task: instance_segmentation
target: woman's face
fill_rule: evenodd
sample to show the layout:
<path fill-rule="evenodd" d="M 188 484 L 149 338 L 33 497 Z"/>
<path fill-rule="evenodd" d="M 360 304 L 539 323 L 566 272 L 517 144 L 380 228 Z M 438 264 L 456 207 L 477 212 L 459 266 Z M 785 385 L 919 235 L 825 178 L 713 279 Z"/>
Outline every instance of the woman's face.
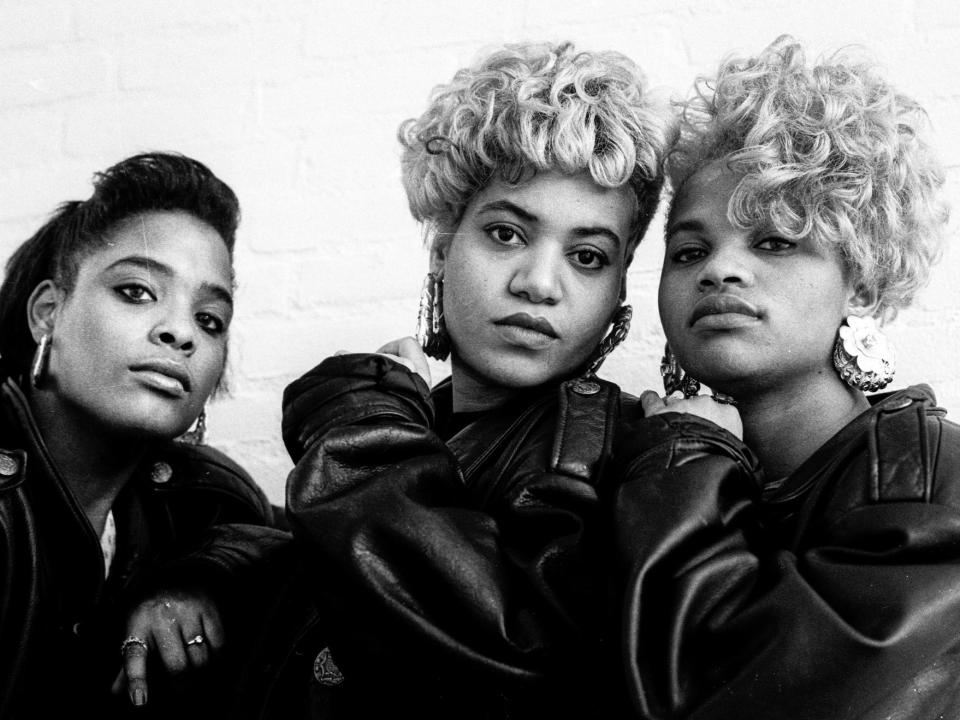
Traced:
<path fill-rule="evenodd" d="M 610 190 L 595 184 L 587 172 L 570 176 L 546 171 L 514 187 L 496 179 L 471 200 L 451 241 L 434 246 L 434 270 L 442 270 L 445 322 L 452 340 L 454 383 L 462 370 L 487 387 L 512 388 L 531 387 L 567 375 L 583 364 L 599 342 L 618 303 L 626 262 L 627 246 L 637 201 L 628 186 Z"/>
<path fill-rule="evenodd" d="M 59 298 L 51 310 L 52 342 L 44 388 L 50 388 L 63 412 L 114 432 L 139 436 L 172 438 L 184 432 L 197 417 L 222 374 L 226 355 L 227 332 L 232 316 L 232 276 L 230 255 L 220 235 L 208 225 L 183 211 L 159 211 L 140 214 L 123 221 L 112 231 L 104 247 L 82 258 L 72 292 L 65 297 L 56 288 L 48 291 Z"/>
<path fill-rule="evenodd" d="M 734 395 L 755 392 L 765 385 L 783 387 L 784 383 L 802 382 L 813 373 L 832 373 L 831 348 L 842 319 L 861 303 L 845 275 L 839 256 L 833 248 L 822 247 L 811 238 L 792 241 L 779 237 L 773 228 L 741 229 L 731 224 L 727 217 L 728 201 L 742 176 L 716 163 L 704 167 L 683 185 L 668 222 L 664 263 L 659 290 L 659 309 L 667 339 L 685 370 L 711 387 Z"/>

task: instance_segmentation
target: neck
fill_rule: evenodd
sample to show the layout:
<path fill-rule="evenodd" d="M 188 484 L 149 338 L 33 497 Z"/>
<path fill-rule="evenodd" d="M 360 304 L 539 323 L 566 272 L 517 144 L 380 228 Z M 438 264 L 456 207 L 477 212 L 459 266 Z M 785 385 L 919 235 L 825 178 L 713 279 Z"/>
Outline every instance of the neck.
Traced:
<path fill-rule="evenodd" d="M 471 412 L 488 410 L 506 403 L 516 395 L 517 389 L 492 384 L 471 368 L 454 356 L 451 361 L 451 372 L 452 402 L 453 412 Z"/>
<path fill-rule="evenodd" d="M 786 384 L 750 396 L 745 394 L 737 396 L 744 429 L 744 441 L 756 453 L 769 479 L 787 476 L 794 471 L 823 444 L 870 406 L 863 393 L 846 385 L 834 374 L 819 373 L 812 380 L 808 378 L 801 383 Z"/>
<path fill-rule="evenodd" d="M 46 447 L 60 474 L 77 500 L 97 535 L 102 534 L 107 515 L 117 496 L 132 476 L 146 449 L 146 444 L 107 432 L 84 414 L 62 402 L 54 393 L 47 391 L 35 391 L 29 395 L 28 401 Z"/>

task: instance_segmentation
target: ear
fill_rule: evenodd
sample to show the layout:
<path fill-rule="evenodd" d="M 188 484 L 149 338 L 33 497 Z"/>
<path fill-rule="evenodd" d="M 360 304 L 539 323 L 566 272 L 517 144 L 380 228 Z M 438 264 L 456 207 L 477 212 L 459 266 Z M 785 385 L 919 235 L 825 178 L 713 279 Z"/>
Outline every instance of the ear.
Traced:
<path fill-rule="evenodd" d="M 64 293 L 50 278 L 39 283 L 29 297 L 26 304 L 27 320 L 30 332 L 34 340 L 38 342 L 43 335 L 52 333 L 55 325 L 58 312 L 64 300 Z"/>
<path fill-rule="evenodd" d="M 861 317 L 873 316 L 879 303 L 879 297 L 876 288 L 860 285 L 852 288 L 848 297 L 847 302 L 846 314 Z"/>
<path fill-rule="evenodd" d="M 455 233 L 442 231 L 437 233 L 433 239 L 430 250 L 430 271 L 442 278 L 443 270 L 448 250 L 453 239 Z"/>

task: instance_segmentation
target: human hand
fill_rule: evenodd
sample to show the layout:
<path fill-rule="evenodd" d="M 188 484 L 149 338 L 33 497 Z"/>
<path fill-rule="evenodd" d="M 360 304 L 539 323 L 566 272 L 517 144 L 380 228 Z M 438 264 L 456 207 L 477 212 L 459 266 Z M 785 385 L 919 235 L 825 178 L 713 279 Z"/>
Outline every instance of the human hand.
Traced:
<path fill-rule="evenodd" d="M 686 413 L 695 415 L 710 421 L 727 430 L 741 440 L 743 433 L 742 422 L 739 413 L 734 405 L 725 402 L 721 402 L 708 395 L 696 395 L 688 398 L 668 396 L 663 398 L 656 391 L 648 390 L 639 395 L 645 417 L 671 412 Z"/>
<path fill-rule="evenodd" d="M 404 337 L 385 344 L 377 350 L 377 354 L 383 354 L 398 362 L 420 376 L 430 388 L 431 384 L 431 376 L 427 359 L 419 343 L 412 337 Z"/>
<path fill-rule="evenodd" d="M 189 670 L 201 668 L 209 662 L 212 655 L 223 645 L 223 630 L 218 610 L 209 596 L 201 592 L 163 591 L 136 606 L 127 619 L 126 639 L 122 646 L 123 665 L 113 685 L 113 693 L 121 693 L 125 684 L 132 704 L 138 707 L 147 703 L 147 660 L 151 652 L 157 653 L 162 664 L 171 675 L 178 676 Z"/>

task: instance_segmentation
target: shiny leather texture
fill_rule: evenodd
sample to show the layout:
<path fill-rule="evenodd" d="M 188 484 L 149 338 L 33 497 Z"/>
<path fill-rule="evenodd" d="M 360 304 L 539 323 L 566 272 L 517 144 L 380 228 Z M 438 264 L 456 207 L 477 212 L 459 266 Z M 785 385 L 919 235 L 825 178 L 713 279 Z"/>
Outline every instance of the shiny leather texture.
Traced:
<path fill-rule="evenodd" d="M 269 546 L 285 542 L 285 536 L 262 526 L 271 522 L 271 508 L 262 492 L 239 466 L 214 449 L 172 442 L 157 446 L 112 507 L 117 522 L 117 554 L 106 580 L 99 541 L 79 505 L 49 457 L 18 386 L 8 378 L 0 389 L 0 718 L 84 716 L 106 718 L 130 709 L 125 697 L 112 697 L 108 691 L 121 666 L 118 649 L 123 638 L 123 610 L 164 578 L 203 579 L 203 587 L 228 597 L 236 589 L 232 583 L 261 557 Z"/>
<path fill-rule="evenodd" d="M 766 493 L 748 457 L 718 435 L 712 441 L 674 414 L 644 420 L 618 448 L 611 475 L 621 481 L 611 489 L 620 590 L 624 597 L 622 638 L 626 675 L 635 711 L 643 718 L 822 720 L 923 720 L 960 718 L 960 427 L 945 420 L 927 386 L 871 398 L 875 405 L 839 432 L 775 490 Z"/>
<path fill-rule="evenodd" d="M 606 665 L 606 600 L 602 565 L 591 560 L 602 533 L 597 483 L 612 442 L 612 428 L 627 402 L 609 382 L 578 388 L 568 383 L 523 393 L 504 407 L 463 418 L 450 417 L 450 383 L 441 383 L 432 394 L 420 378 L 384 356 L 348 355 L 332 357 L 286 389 L 283 436 L 297 465 L 288 480 L 288 514 L 295 538 L 304 546 L 303 560 L 315 581 L 318 604 L 330 630 L 330 650 L 345 679 L 326 703 L 328 717 L 584 717 L 597 709 L 597 696 L 607 694 L 607 706 L 616 707 L 616 697 L 603 689 L 618 683 Z"/>
<path fill-rule="evenodd" d="M 300 652 L 335 661 L 344 678 L 340 686 L 313 689 L 313 717 L 530 718 L 633 717 L 620 660 L 621 602 L 610 590 L 615 571 L 609 498 L 620 482 L 608 468 L 609 457 L 643 420 L 639 402 L 609 383 L 572 381 L 520 393 L 508 404 L 485 412 L 451 415 L 452 397 L 449 381 L 431 391 L 409 370 L 383 356 L 346 355 L 330 358 L 286 389 L 283 435 L 296 466 L 288 480 L 288 515 L 317 604 L 316 622 L 329 646 Z M 756 460 L 736 439 L 712 424 L 693 418 L 672 416 L 669 429 L 656 440 L 673 443 L 665 465 L 676 468 L 704 457 L 703 447 L 712 447 L 757 484 Z"/>

